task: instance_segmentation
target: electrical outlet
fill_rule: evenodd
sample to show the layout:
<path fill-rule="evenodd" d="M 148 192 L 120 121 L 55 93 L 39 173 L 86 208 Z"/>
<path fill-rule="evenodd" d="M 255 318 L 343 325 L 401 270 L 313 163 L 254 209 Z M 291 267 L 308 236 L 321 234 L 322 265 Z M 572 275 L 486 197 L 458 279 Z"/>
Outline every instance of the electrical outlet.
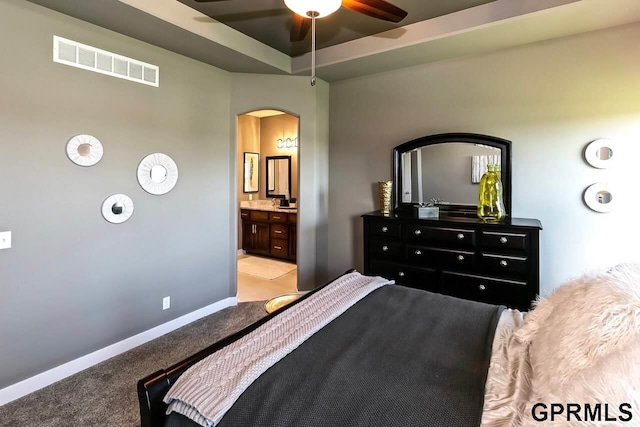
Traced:
<path fill-rule="evenodd" d="M 170 296 L 168 296 L 163 298 L 163 310 L 166 310 L 170 308 Z"/>
<path fill-rule="evenodd" d="M 0 249 L 7 249 L 11 248 L 11 232 L 9 231 L 7 232 L 0 232 Z"/>

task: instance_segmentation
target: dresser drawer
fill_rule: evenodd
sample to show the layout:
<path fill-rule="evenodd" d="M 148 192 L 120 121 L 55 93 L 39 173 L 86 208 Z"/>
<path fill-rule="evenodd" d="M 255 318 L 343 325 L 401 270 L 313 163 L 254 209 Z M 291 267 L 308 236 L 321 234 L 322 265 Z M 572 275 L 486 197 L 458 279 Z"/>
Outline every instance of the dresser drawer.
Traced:
<path fill-rule="evenodd" d="M 490 232 L 482 231 L 481 234 L 483 248 L 504 248 L 516 250 L 526 250 L 528 247 L 527 233 L 516 233 Z"/>
<path fill-rule="evenodd" d="M 407 259 L 412 263 L 428 267 L 450 268 L 452 269 L 471 270 L 474 266 L 474 259 L 475 253 L 471 251 L 445 249 L 408 245 L 407 248 Z"/>
<path fill-rule="evenodd" d="M 399 222 L 390 220 L 383 220 L 379 219 L 377 220 L 373 220 L 369 222 L 369 230 L 372 235 L 380 236 L 401 237 L 401 226 Z"/>
<path fill-rule="evenodd" d="M 274 239 L 287 239 L 288 237 L 288 226 L 286 225 L 276 224 L 272 224 L 270 228 L 271 228 L 271 238 Z"/>
<path fill-rule="evenodd" d="M 484 268 L 488 271 L 500 273 L 521 274 L 525 274 L 528 270 L 528 262 L 527 257 L 518 257 L 495 254 L 481 253 L 481 261 Z"/>
<path fill-rule="evenodd" d="M 434 243 L 441 244 L 449 247 L 464 248 L 471 248 L 475 247 L 475 231 L 468 229 L 440 228 L 436 228 L 427 226 L 415 225 L 407 225 L 407 239 L 415 242 Z"/>
<path fill-rule="evenodd" d="M 368 274 L 373 275 L 378 275 L 386 278 L 390 280 L 395 280 L 397 284 L 414 288 L 437 292 L 438 290 L 438 275 L 436 269 L 422 268 L 395 263 L 380 261 L 372 261 L 370 267 Z"/>
<path fill-rule="evenodd" d="M 501 279 L 483 276 L 443 271 L 442 275 L 441 290 L 444 293 L 461 298 L 484 302 L 494 304 L 501 304 L 513 308 L 528 310 L 530 305 L 528 289 L 526 282 Z"/>
<path fill-rule="evenodd" d="M 402 255 L 402 244 L 400 241 L 392 239 L 377 238 L 375 239 L 371 239 L 369 249 L 372 255 L 372 256 L 388 258 L 396 258 Z"/>
<path fill-rule="evenodd" d="M 270 252 L 271 255 L 285 258 L 288 257 L 288 241 L 279 239 L 271 239 Z"/>
<path fill-rule="evenodd" d="M 286 223 L 287 221 L 287 215 L 286 213 L 276 212 L 270 212 L 268 213 L 269 217 L 269 221 L 271 222 Z"/>

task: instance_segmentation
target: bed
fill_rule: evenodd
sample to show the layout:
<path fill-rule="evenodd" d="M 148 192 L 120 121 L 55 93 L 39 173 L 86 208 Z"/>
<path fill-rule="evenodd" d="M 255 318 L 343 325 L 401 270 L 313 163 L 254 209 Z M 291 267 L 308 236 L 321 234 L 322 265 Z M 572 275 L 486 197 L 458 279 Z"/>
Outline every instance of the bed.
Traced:
<path fill-rule="evenodd" d="M 250 426 L 309 427 L 330 425 L 343 426 L 530 426 L 532 399 L 561 399 L 565 383 L 552 380 L 568 370 L 567 348 L 556 348 L 555 353 L 565 357 L 554 360 L 554 347 L 559 341 L 545 337 L 541 358 L 548 375 L 533 375 L 539 364 L 534 343 L 544 335 L 545 323 L 552 326 L 551 333 L 562 332 L 563 324 L 552 322 L 554 297 L 571 306 L 568 298 L 561 290 L 535 309 L 525 323 L 523 313 L 501 307 L 398 286 L 382 278 L 367 277 L 351 271 L 243 330 L 179 363 L 148 376 L 137 383 L 142 427 Z M 570 324 L 567 335 L 580 336 L 574 323 Z M 591 389 L 592 396 L 606 402 L 606 396 Z M 601 355 L 608 357 L 621 349 L 614 347 Z M 586 309 L 580 324 L 588 324 L 589 313 Z M 597 372 L 589 371 L 592 376 L 604 370 L 600 359 Z M 640 336 L 626 333 L 630 343 Z M 594 297 L 595 312 L 603 310 Z M 577 376 L 585 373 L 572 366 Z M 593 286 L 580 292 L 587 296 Z M 548 383 L 537 383 L 538 376 Z M 568 378 L 573 387 L 578 381 Z M 640 314 L 640 302 L 635 306 Z"/>

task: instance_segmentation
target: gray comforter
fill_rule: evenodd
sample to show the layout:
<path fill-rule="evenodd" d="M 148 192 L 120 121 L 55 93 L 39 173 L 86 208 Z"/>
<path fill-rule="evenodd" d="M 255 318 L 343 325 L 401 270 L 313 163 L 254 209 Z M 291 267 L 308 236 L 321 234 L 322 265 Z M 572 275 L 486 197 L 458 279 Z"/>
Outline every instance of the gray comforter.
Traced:
<path fill-rule="evenodd" d="M 373 292 L 322 329 L 259 377 L 240 397 L 220 422 L 219 427 L 254 426 L 292 427 L 341 426 L 456 427 L 479 426 L 482 415 L 485 382 L 490 359 L 493 336 L 502 308 L 397 286 L 385 286 Z M 174 412 L 168 419 L 165 427 L 196 427 L 196 423 Z"/>

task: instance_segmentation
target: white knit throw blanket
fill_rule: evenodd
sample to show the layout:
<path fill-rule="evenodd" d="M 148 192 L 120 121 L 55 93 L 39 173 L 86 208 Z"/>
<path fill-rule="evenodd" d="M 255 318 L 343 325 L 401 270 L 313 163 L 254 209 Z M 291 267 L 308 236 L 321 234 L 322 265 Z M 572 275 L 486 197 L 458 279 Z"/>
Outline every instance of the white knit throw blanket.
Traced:
<path fill-rule="evenodd" d="M 164 402 L 168 404 L 167 414 L 173 411 L 177 412 L 205 427 L 215 426 L 249 385 L 269 368 L 299 346 L 316 332 L 346 311 L 350 307 L 376 289 L 394 282 L 378 277 L 366 277 L 355 271 L 339 278 L 319 291 L 273 318 L 242 338 L 199 362 L 180 376 L 164 398 Z"/>

